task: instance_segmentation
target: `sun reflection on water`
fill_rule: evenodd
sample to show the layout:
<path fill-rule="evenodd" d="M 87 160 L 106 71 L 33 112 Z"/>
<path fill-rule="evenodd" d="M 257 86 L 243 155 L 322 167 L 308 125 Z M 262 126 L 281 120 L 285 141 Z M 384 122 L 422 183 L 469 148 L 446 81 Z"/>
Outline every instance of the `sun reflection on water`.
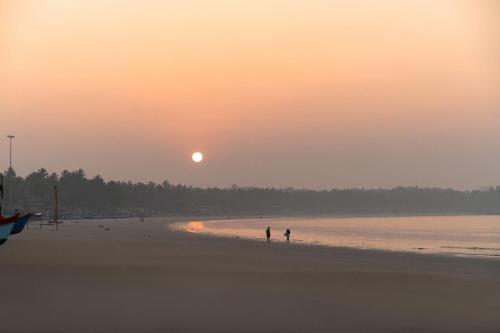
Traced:
<path fill-rule="evenodd" d="M 190 221 L 192 222 L 188 222 L 185 226 L 185 231 L 194 233 L 201 232 L 205 229 L 205 226 L 203 222 L 195 221 Z"/>

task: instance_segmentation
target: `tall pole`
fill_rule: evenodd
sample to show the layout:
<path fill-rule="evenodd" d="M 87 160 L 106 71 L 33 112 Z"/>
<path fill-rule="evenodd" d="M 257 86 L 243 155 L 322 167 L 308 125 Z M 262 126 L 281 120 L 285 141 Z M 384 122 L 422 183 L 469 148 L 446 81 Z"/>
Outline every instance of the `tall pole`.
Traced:
<path fill-rule="evenodd" d="M 58 217 L 58 189 L 56 184 L 54 187 L 54 221 L 56 228 L 57 231 L 58 229 L 58 222 L 59 224 Z"/>
<path fill-rule="evenodd" d="M 10 147 L 9 152 L 9 200 L 9 209 L 12 213 L 13 200 L 12 196 L 13 190 L 12 171 L 13 173 L 12 164 L 12 142 L 15 137 L 14 135 L 8 135 L 7 137 L 9 140 Z"/>

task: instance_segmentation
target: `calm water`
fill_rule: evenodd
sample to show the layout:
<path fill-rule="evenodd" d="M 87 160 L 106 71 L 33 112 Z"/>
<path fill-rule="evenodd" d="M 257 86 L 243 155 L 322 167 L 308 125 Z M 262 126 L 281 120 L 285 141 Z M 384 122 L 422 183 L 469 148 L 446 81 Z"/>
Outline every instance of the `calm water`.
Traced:
<path fill-rule="evenodd" d="M 289 227 L 292 232 L 291 242 L 336 246 L 343 246 L 370 249 L 378 249 L 394 251 L 408 251 L 426 253 L 435 253 L 500 258 L 500 216 L 427 216 L 423 217 L 374 217 L 352 218 L 308 218 L 284 219 L 230 220 L 202 222 L 198 221 L 176 224 L 174 228 L 190 232 L 215 234 L 225 236 L 258 239 L 265 240 L 265 229 L 268 225 L 272 228 L 272 241 L 284 241 L 284 231 Z"/>

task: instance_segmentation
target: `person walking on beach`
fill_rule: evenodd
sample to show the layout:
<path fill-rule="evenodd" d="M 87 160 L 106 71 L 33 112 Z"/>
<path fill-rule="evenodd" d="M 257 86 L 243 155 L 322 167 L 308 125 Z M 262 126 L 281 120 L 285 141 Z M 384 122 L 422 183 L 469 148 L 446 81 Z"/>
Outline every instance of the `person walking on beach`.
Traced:
<path fill-rule="evenodd" d="M 285 235 L 287 241 L 288 241 L 289 243 L 290 239 L 291 232 L 289 228 L 287 228 L 284 234 L 284 237 Z"/>
<path fill-rule="evenodd" d="M 271 235 L 271 230 L 269 226 L 268 226 L 266 230 L 266 238 L 269 243 Z"/>

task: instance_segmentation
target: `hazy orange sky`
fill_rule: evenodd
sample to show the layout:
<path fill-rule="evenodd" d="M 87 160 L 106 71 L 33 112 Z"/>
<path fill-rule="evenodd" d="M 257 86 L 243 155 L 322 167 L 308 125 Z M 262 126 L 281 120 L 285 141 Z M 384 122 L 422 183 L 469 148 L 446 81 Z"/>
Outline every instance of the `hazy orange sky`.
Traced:
<path fill-rule="evenodd" d="M 90 177 L 99 174 L 108 179 L 144 181 L 150 180 L 206 186 L 288 186 L 312 188 L 381 187 L 408 185 L 472 188 L 500 184 L 500 1 L 492 0 L 250 0 L 181 0 L 161 1 L 119 0 L 0 0 L 0 135 L 0 169 L 8 168 L 8 134 L 15 134 L 14 167 L 21 176 L 41 167 L 54 171 L 84 167 Z M 195 166 L 189 158 L 194 150 L 205 152 L 205 162 Z"/>

